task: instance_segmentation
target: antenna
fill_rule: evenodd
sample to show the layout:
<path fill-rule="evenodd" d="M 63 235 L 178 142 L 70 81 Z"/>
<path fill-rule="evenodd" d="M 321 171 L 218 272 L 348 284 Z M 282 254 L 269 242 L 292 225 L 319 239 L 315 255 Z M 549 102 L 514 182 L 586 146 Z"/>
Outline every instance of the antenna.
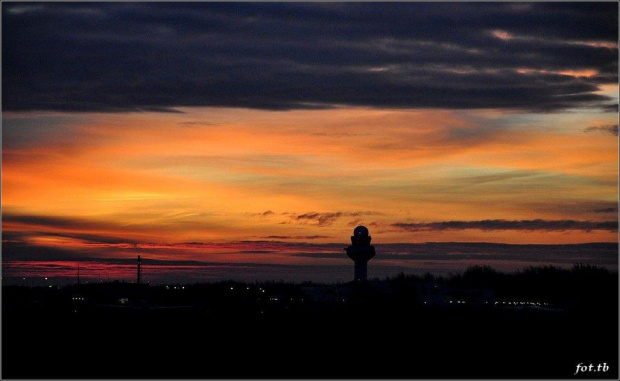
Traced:
<path fill-rule="evenodd" d="M 77 269 L 77 284 L 80 285 L 80 267 L 78 262 Z"/>
<path fill-rule="evenodd" d="M 140 284 L 141 280 L 141 262 L 142 264 L 141 256 L 138 256 L 137 263 L 137 284 Z"/>

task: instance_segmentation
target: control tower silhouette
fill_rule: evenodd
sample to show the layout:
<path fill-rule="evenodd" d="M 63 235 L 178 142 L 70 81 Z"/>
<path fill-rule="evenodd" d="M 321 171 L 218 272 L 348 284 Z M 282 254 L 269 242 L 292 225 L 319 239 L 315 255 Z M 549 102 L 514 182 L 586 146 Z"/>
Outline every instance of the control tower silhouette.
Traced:
<path fill-rule="evenodd" d="M 345 248 L 347 254 L 354 262 L 354 281 L 367 281 L 367 263 L 371 258 L 375 256 L 375 247 L 370 245 L 371 239 L 368 229 L 364 226 L 359 226 L 354 229 L 353 235 L 351 238 L 352 245 Z"/>

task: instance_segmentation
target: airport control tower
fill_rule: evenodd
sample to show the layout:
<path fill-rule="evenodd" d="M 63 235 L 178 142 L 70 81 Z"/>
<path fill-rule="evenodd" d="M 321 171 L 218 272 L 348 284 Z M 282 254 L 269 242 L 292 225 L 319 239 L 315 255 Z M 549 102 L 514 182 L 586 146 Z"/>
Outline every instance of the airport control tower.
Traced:
<path fill-rule="evenodd" d="M 351 236 L 352 245 L 345 248 L 347 254 L 354 262 L 354 281 L 367 281 L 367 263 L 371 258 L 375 256 L 375 247 L 370 245 L 371 239 L 368 229 L 364 226 L 359 226 L 354 229 L 353 237 Z"/>

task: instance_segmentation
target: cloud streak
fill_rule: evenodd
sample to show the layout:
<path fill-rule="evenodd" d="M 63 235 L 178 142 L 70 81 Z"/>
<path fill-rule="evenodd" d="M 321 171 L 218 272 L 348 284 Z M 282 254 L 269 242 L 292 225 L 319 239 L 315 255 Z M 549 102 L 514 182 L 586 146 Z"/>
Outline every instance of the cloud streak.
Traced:
<path fill-rule="evenodd" d="M 547 111 L 578 107 L 616 109 L 616 100 L 597 92 L 600 85 L 617 83 L 617 3 L 561 4 L 529 4 L 521 10 L 511 4 L 341 3 L 274 3 L 270 4 L 234 3 L 94 3 L 88 4 L 54 3 L 31 6 L 15 3 L 3 6 L 3 110 L 122 111 L 175 111 L 177 107 L 202 106 L 226 106 L 276 110 L 330 108 L 344 105 L 399 108 L 504 109 Z"/>
<path fill-rule="evenodd" d="M 604 259 L 611 262 L 617 255 L 618 243 L 599 243 L 556 245 L 545 245 L 535 244 L 519 245 L 488 243 L 440 242 L 431 242 L 418 244 L 376 244 L 375 246 L 379 255 L 372 260 L 422 260 L 429 259 L 433 260 L 504 259 L 520 259 L 530 261 L 543 261 L 549 257 L 561 257 L 574 263 L 580 258 L 588 257 Z M 321 252 L 311 252 L 293 253 L 296 256 L 331 259 L 338 258 L 339 253 Z"/>
<path fill-rule="evenodd" d="M 505 220 L 497 219 L 495 220 L 463 221 L 449 221 L 425 223 L 408 223 L 400 222 L 391 224 L 391 226 L 397 228 L 413 232 L 428 231 L 461 230 L 471 229 L 487 231 L 501 231 L 505 230 L 532 231 L 573 231 L 575 230 L 588 232 L 594 230 L 618 231 L 618 221 L 604 221 L 600 222 L 568 220 L 544 220 L 540 219 L 530 220 Z"/>
<path fill-rule="evenodd" d="M 331 225 L 335 222 L 342 217 L 357 217 L 367 215 L 381 215 L 378 212 L 366 211 L 363 212 L 337 212 L 323 213 L 313 212 L 297 215 L 292 218 L 296 221 L 304 223 L 307 222 L 316 222 L 318 226 L 327 226 Z M 358 218 L 355 223 L 359 223 L 362 221 Z"/>
<path fill-rule="evenodd" d="M 310 240 L 328 238 L 333 238 L 329 236 L 319 235 L 292 236 L 282 235 L 269 235 L 271 236 L 260 237 L 263 238 L 268 239 L 285 240 L 289 240 L 293 239 L 298 240 Z"/>
<path fill-rule="evenodd" d="M 618 124 L 614 124 L 610 125 L 592 126 L 585 128 L 584 132 L 590 133 L 591 132 L 597 132 L 606 133 L 614 136 L 618 136 Z"/>

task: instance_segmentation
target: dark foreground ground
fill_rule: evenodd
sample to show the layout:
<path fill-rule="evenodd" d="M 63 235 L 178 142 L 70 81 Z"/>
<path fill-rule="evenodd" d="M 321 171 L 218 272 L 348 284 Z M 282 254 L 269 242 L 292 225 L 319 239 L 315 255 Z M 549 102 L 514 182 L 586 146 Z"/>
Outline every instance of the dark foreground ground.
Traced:
<path fill-rule="evenodd" d="M 596 298 L 596 303 L 567 305 L 563 308 L 500 308 L 493 302 L 505 299 L 489 299 L 482 303 L 445 308 L 440 305 L 429 306 L 409 294 L 390 289 L 390 293 L 369 289 L 348 288 L 344 302 L 303 300 L 304 295 L 297 286 L 266 286 L 266 294 L 258 285 L 223 284 L 190 288 L 184 290 L 137 288 L 133 285 L 106 285 L 84 290 L 73 288 L 55 290 L 16 288 L 3 288 L 3 379 L 80 378 L 147 378 L 151 379 L 214 378 L 557 378 L 565 379 L 588 378 L 618 379 L 618 328 L 617 299 Z M 113 304 L 102 296 L 124 292 L 143 303 Z M 591 371 L 575 373 L 579 364 L 593 366 Z M 76 295 L 90 300 L 75 302 Z"/>

